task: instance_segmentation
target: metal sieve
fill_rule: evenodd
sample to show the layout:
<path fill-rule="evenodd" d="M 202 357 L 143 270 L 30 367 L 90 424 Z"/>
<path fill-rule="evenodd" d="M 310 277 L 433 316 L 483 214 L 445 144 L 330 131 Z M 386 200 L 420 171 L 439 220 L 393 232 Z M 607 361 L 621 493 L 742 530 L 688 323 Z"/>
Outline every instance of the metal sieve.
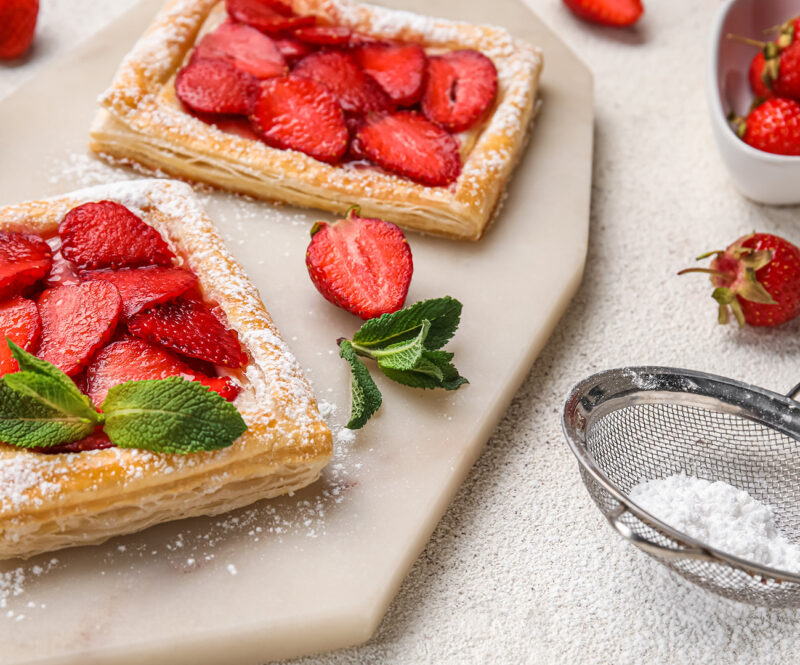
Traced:
<path fill-rule="evenodd" d="M 771 607 L 800 607 L 800 575 L 773 569 L 723 553 L 670 527 L 636 505 L 627 495 L 641 481 L 661 478 L 682 472 L 712 481 L 725 481 L 772 507 L 777 527 L 790 542 L 800 543 L 800 403 L 793 400 L 800 392 L 800 384 L 786 396 L 719 376 L 674 368 L 634 367 L 601 372 L 582 381 L 571 390 L 565 405 L 562 424 L 568 442 L 579 463 L 579 468 L 587 490 L 614 529 L 640 549 L 699 586 L 733 600 Z"/>

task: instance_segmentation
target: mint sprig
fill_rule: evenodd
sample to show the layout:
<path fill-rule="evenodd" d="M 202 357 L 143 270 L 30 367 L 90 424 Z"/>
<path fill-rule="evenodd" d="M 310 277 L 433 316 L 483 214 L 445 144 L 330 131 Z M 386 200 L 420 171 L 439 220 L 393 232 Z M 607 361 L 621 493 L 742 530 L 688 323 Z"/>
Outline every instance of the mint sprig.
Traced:
<path fill-rule="evenodd" d="M 213 450 L 229 446 L 248 428 L 235 406 L 200 383 L 175 377 L 159 380 L 131 381 L 112 387 L 102 406 L 103 412 L 97 411 L 89 398 L 81 393 L 71 379 L 51 363 L 35 357 L 7 339 L 9 347 L 20 368 L 19 372 L 5 375 L 0 381 L 0 441 L 19 447 L 50 447 L 81 439 L 93 432 L 97 425 L 102 425 L 111 442 L 119 447 L 134 448 L 166 453 L 188 453 Z"/>
<path fill-rule="evenodd" d="M 462 377 L 452 363 L 453 353 L 440 350 L 453 336 L 460 322 L 462 304 L 456 299 L 447 296 L 419 302 L 406 309 L 366 321 L 350 340 L 339 339 L 340 356 L 349 362 L 352 370 L 351 391 L 351 416 L 346 428 L 360 429 L 381 406 L 382 397 L 367 368 L 358 356 L 375 360 L 382 373 L 390 379 L 410 387 L 426 389 L 441 388 L 453 391 L 468 381 Z"/>

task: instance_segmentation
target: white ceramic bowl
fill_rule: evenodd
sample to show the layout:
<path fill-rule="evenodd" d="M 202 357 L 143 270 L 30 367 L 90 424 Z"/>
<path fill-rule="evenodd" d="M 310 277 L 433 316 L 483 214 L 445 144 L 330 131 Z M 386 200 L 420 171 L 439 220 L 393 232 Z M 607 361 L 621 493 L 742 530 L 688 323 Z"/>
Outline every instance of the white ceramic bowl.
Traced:
<path fill-rule="evenodd" d="M 728 0 L 719 10 L 713 27 L 707 84 L 707 93 L 713 131 L 722 157 L 737 187 L 745 196 L 759 202 L 780 205 L 800 203 L 800 156 L 777 155 L 754 149 L 738 138 L 727 121 L 728 113 L 732 110 L 742 117 L 747 113 L 753 97 L 748 80 L 748 71 L 752 59 L 757 52 L 757 48 L 726 38 L 731 33 L 763 41 L 768 40 L 763 31 L 800 14 L 800 0 Z"/>

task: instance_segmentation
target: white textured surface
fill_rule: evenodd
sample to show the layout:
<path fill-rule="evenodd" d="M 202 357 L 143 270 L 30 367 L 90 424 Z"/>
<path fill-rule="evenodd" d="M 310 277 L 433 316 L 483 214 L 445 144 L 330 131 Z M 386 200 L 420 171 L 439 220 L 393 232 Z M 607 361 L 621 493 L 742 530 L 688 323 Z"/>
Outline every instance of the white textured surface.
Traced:
<path fill-rule="evenodd" d="M 800 242 L 800 209 L 759 207 L 741 198 L 730 184 L 713 145 L 703 94 L 704 58 L 712 14 L 721 3 L 709 0 L 648 1 L 646 17 L 635 33 L 590 28 L 573 20 L 558 0 L 528 1 L 592 67 L 596 77 L 597 121 L 591 246 L 584 285 L 408 578 L 376 635 L 364 646 L 302 661 L 332 665 L 381 661 L 395 663 L 643 663 L 792 663 L 800 647 L 800 612 L 762 610 L 718 599 L 686 584 L 625 544 L 605 525 L 584 490 L 559 428 L 561 401 L 570 385 L 587 374 L 607 367 L 631 364 L 668 364 L 710 371 L 782 391 L 800 379 L 800 321 L 775 331 L 739 331 L 718 329 L 708 286 L 700 276 L 674 277 L 699 251 L 715 248 L 754 228 L 781 233 Z M 0 98 L 24 79 L 133 4 L 133 0 L 42 1 L 42 47 L 26 65 L 0 69 Z"/>

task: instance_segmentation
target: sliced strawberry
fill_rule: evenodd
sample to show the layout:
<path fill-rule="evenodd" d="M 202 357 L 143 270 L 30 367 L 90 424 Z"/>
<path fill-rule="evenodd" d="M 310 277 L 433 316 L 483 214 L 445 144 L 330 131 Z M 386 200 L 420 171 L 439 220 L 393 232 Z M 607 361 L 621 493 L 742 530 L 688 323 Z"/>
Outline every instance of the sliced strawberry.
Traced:
<path fill-rule="evenodd" d="M 262 83 L 260 96 L 254 107 L 251 122 L 254 128 L 268 144 L 279 148 L 297 150 L 323 162 L 334 163 L 339 162 L 347 149 L 348 135 L 343 112 L 335 97 L 322 85 L 310 79 L 291 76 L 284 78 L 268 79 Z"/>
<path fill-rule="evenodd" d="M 93 450 L 97 450 L 115 447 L 101 427 L 97 427 L 93 433 L 80 440 L 49 447 L 38 447 L 30 449 L 36 452 L 45 454 L 68 453 L 76 453 Z"/>
<path fill-rule="evenodd" d="M 365 114 L 371 111 L 383 111 L 392 109 L 391 100 L 376 81 L 363 71 L 353 57 L 348 53 L 337 51 L 325 51 L 313 53 L 296 64 L 292 71 L 293 75 L 310 78 L 326 86 L 338 100 L 345 112 L 356 114 Z"/>
<path fill-rule="evenodd" d="M 19 293 L 47 275 L 50 269 L 52 261 L 52 254 L 49 245 L 36 235 L 20 233 L 9 231 L 0 231 L 0 300 L 4 300 Z"/>
<path fill-rule="evenodd" d="M 175 82 L 176 95 L 186 106 L 195 111 L 205 113 L 247 115 L 258 93 L 258 78 L 238 68 L 226 59 L 198 59 L 193 60 L 178 72 Z"/>
<path fill-rule="evenodd" d="M 422 95 L 427 60 L 424 49 L 419 44 L 370 44 L 355 49 L 352 53 L 364 71 L 377 81 L 397 106 L 410 106 L 417 103 Z"/>
<path fill-rule="evenodd" d="M 163 379 L 172 376 L 180 376 L 188 380 L 196 380 L 211 388 L 230 401 L 236 397 L 240 390 L 239 386 L 228 377 L 218 377 L 208 376 L 194 370 L 169 350 L 140 339 L 127 337 L 110 344 L 99 352 L 86 370 L 86 392 L 97 407 L 101 406 L 112 386 L 133 380 Z"/>
<path fill-rule="evenodd" d="M 63 256 L 61 252 L 61 240 L 58 235 L 48 239 L 47 243 L 51 250 L 52 254 L 52 264 L 44 283 L 45 288 L 52 288 L 64 284 L 76 284 L 80 281 L 76 272 L 71 264 Z"/>
<path fill-rule="evenodd" d="M 116 287 L 109 283 L 97 281 L 61 286 L 46 290 L 39 296 L 38 307 L 42 323 L 42 336 L 37 355 L 58 367 L 70 376 L 78 374 L 99 348 L 103 346 L 114 333 L 122 308 L 122 300 Z"/>
<path fill-rule="evenodd" d="M 27 351 L 33 349 L 38 342 L 41 331 L 41 320 L 36 305 L 33 301 L 16 296 L 0 304 L 0 376 L 18 371 L 18 363 L 13 357 L 7 343 L 6 337 Z"/>
<path fill-rule="evenodd" d="M 275 38 L 275 43 L 277 47 L 286 61 L 292 63 L 304 57 L 313 52 L 312 47 L 304 42 L 289 37 Z"/>
<path fill-rule="evenodd" d="M 33 39 L 39 8 L 39 0 L 0 0 L 0 59 L 10 59 L 22 56 L 29 47 Z"/>
<path fill-rule="evenodd" d="M 246 365 L 247 355 L 242 349 L 235 332 L 225 328 L 206 305 L 201 302 L 182 298 L 158 305 L 136 315 L 128 324 L 128 329 L 134 336 L 172 349 L 184 355 L 201 359 L 219 365 L 236 368 Z"/>
<path fill-rule="evenodd" d="M 124 318 L 129 319 L 140 311 L 156 304 L 177 298 L 197 283 L 197 277 L 192 273 L 179 268 L 156 266 L 115 270 L 106 270 L 88 271 L 81 274 L 82 281 L 90 281 L 97 280 L 109 282 L 117 288 L 122 299 Z"/>
<path fill-rule="evenodd" d="M 111 201 L 102 201 L 81 205 L 71 210 L 62 221 L 59 227 L 62 244 L 61 250 L 64 257 L 80 269 L 135 267 L 145 265 L 170 265 L 175 256 L 157 230 L 147 224 L 122 205 Z"/>
<path fill-rule="evenodd" d="M 358 132 L 363 123 L 363 119 L 359 117 L 355 117 L 351 116 L 346 119 L 346 123 L 350 137 L 346 159 L 351 160 L 369 160 L 358 137 Z"/>
<path fill-rule="evenodd" d="M 269 33 L 277 33 L 315 24 L 316 20 L 314 16 L 300 16 L 294 13 L 288 4 L 279 0 L 226 0 L 226 8 L 230 17 L 236 21 L 247 24 L 259 30 Z"/>
<path fill-rule="evenodd" d="M 451 135 L 416 112 L 401 111 L 391 114 L 371 114 L 357 132 L 357 138 L 369 159 L 386 170 L 409 178 L 417 182 L 431 186 L 443 186 L 454 182 L 460 174 L 461 162 L 457 143 Z"/>
<path fill-rule="evenodd" d="M 296 29 L 293 34 L 298 39 L 304 42 L 316 45 L 320 45 L 331 46 L 347 44 L 354 33 L 349 28 L 342 26 L 310 26 Z"/>
<path fill-rule="evenodd" d="M 222 24 L 214 31 L 205 35 L 195 47 L 192 59 L 220 59 L 229 61 L 239 69 L 261 79 L 285 75 L 288 71 L 286 62 L 277 45 L 272 39 L 261 32 L 245 24 L 227 22 Z"/>
<path fill-rule="evenodd" d="M 346 218 L 332 224 L 317 222 L 312 229 L 312 239 L 306 253 L 306 263 L 312 282 L 324 297 L 334 304 L 364 319 L 399 310 L 405 301 L 413 271 L 412 254 L 403 233 L 396 225 L 378 219 L 360 218 L 352 207 Z"/>
<path fill-rule="evenodd" d="M 483 54 L 473 50 L 466 49 L 454 51 L 428 59 L 427 79 L 421 103 L 423 112 L 430 120 L 453 132 L 464 131 L 473 125 L 493 102 L 497 91 L 497 71 L 491 60 Z"/>

